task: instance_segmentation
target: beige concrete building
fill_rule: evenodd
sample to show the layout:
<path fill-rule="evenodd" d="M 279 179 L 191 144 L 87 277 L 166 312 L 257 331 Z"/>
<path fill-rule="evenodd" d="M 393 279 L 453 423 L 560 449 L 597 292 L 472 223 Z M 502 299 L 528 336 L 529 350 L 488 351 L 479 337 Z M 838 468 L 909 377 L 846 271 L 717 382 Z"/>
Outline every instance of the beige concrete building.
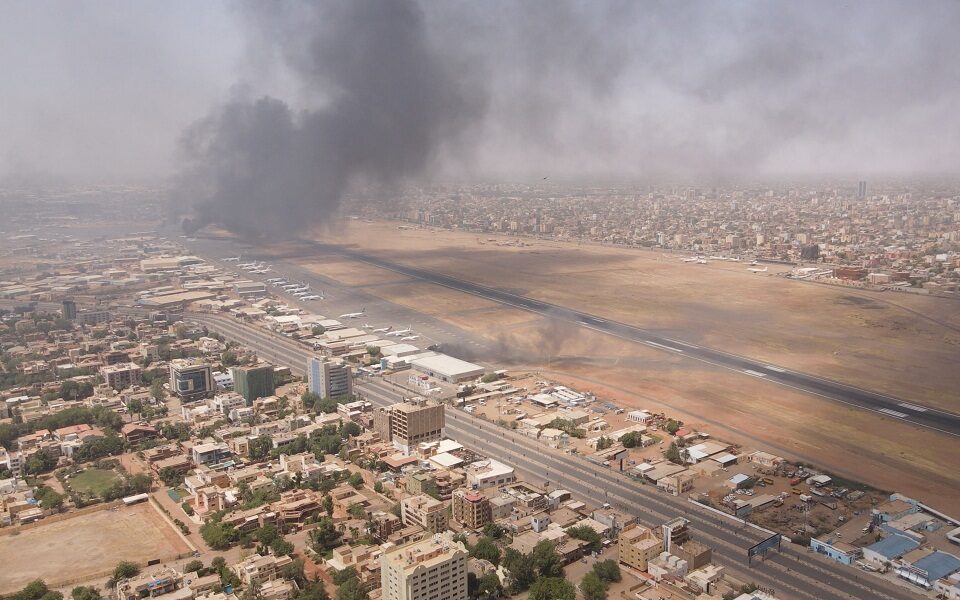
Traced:
<path fill-rule="evenodd" d="M 442 438 L 442 433 L 445 422 L 444 406 L 422 400 L 395 404 L 390 407 L 390 417 L 391 439 L 395 446 L 407 453 L 411 452 L 419 443 L 438 441 Z"/>
<path fill-rule="evenodd" d="M 467 564 L 468 552 L 462 543 L 453 541 L 452 533 L 447 532 L 388 550 L 381 557 L 381 600 L 467 600 Z"/>
<path fill-rule="evenodd" d="M 426 495 L 422 494 L 405 498 L 401 502 L 401 517 L 404 524 L 408 526 L 414 525 L 420 527 L 429 533 L 439 533 L 447 530 L 447 515 L 445 503 Z"/>
<path fill-rule="evenodd" d="M 631 525 L 621 532 L 619 540 L 619 560 L 622 564 L 642 572 L 647 570 L 648 562 L 658 556 L 663 550 L 663 543 L 654 533 L 651 529 L 638 525 Z"/>
<path fill-rule="evenodd" d="M 481 494 L 465 489 L 459 489 L 453 492 L 452 503 L 453 519 L 470 529 L 480 529 L 492 521 L 492 511 L 489 499 Z"/>
<path fill-rule="evenodd" d="M 112 388 L 119 391 L 141 384 L 141 375 L 142 371 L 140 367 L 134 363 L 130 362 L 109 365 L 101 368 L 101 374 L 107 384 Z"/>

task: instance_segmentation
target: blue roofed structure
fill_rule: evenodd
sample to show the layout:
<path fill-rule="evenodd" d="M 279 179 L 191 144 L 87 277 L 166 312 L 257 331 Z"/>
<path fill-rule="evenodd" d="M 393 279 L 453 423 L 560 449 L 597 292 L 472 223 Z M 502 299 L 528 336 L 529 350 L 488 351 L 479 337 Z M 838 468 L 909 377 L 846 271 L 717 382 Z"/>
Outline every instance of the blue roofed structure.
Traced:
<path fill-rule="evenodd" d="M 920 546 L 919 542 L 905 536 L 894 534 L 863 549 L 865 559 L 878 564 L 898 558 Z"/>
<path fill-rule="evenodd" d="M 960 559 L 949 553 L 938 551 L 934 551 L 911 564 L 898 567 L 896 571 L 897 575 L 915 584 L 930 589 L 936 581 L 960 570 Z"/>

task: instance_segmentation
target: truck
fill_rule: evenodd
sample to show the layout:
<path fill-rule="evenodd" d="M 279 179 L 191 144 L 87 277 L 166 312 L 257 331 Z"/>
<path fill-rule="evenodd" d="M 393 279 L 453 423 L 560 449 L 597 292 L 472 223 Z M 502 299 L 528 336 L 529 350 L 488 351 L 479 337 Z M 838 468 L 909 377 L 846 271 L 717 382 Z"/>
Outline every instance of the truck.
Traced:
<path fill-rule="evenodd" d="M 792 486 L 795 486 L 801 483 L 802 479 L 799 477 L 794 477 L 794 478 L 790 480 L 789 484 Z"/>

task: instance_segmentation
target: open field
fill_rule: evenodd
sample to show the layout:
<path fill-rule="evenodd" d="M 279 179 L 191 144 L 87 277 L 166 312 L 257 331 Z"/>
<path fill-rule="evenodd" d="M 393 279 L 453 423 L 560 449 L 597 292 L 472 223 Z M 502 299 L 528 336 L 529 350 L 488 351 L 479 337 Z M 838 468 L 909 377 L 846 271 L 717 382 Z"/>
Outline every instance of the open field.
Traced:
<path fill-rule="evenodd" d="M 475 236 L 456 232 L 399 230 L 392 224 L 354 222 L 349 229 L 322 241 L 344 243 L 391 260 L 461 277 L 636 325 L 679 339 L 703 344 L 932 405 L 957 410 L 956 386 L 960 383 L 960 371 L 953 368 L 960 346 L 960 303 L 893 293 L 881 294 L 792 281 L 747 272 L 744 264 L 689 265 L 656 252 L 534 241 L 531 247 L 479 245 Z M 554 321 L 332 255 L 311 255 L 297 261 L 318 273 L 390 301 L 439 318 L 488 339 L 487 349 L 444 347 L 459 357 L 537 371 L 629 406 L 666 410 L 731 441 L 762 447 L 883 487 L 917 495 L 949 511 L 960 483 L 960 448 L 954 439 L 759 380 Z M 275 248 L 279 253 L 296 255 L 287 248 Z"/>
<path fill-rule="evenodd" d="M 960 353 L 960 302 L 905 294 L 871 292 L 795 281 L 748 272 L 744 264 L 715 262 L 708 265 L 681 264 L 680 255 L 667 257 L 658 252 L 536 241 L 530 247 L 479 245 L 476 235 L 445 231 L 399 230 L 390 223 L 351 222 L 350 227 L 323 241 L 347 244 L 400 263 L 414 265 L 610 318 L 694 343 L 705 345 L 949 410 L 960 410 L 960 400 L 951 392 L 960 386 L 960 370 L 953 368 Z M 371 275 L 376 269 L 366 266 L 352 275 L 356 285 L 362 277 L 374 294 L 387 282 L 402 280 L 397 274 Z"/>
<path fill-rule="evenodd" d="M 188 552 L 189 548 L 148 502 L 128 507 L 102 510 L 55 522 L 47 523 L 12 536 L 0 535 L 0 593 L 11 593 L 31 580 L 41 578 L 53 587 L 61 583 L 89 578 L 110 570 L 122 559 L 142 563 L 152 559 L 168 560 L 181 553 Z"/>
<path fill-rule="evenodd" d="M 89 468 L 74 476 L 69 480 L 71 488 L 81 493 L 102 497 L 104 493 L 113 483 L 117 482 L 120 478 L 114 471 L 93 468 Z"/>

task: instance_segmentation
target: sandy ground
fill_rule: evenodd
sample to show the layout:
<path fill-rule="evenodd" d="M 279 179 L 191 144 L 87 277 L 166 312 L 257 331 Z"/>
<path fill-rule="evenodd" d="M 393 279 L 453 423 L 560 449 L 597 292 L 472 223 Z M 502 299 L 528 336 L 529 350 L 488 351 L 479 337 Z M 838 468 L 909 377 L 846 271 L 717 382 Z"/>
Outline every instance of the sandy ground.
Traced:
<path fill-rule="evenodd" d="M 953 410 L 960 408 L 955 390 L 960 382 L 960 370 L 953 368 L 960 351 L 960 304 L 953 301 L 889 293 L 883 294 L 798 282 L 748 272 L 743 264 L 690 265 L 662 253 L 545 242 L 522 248 L 478 244 L 476 236 L 445 231 L 397 230 L 393 224 L 355 223 L 340 232 L 340 241 L 399 262 L 436 270 L 627 322 L 683 340 L 692 341 Z M 444 347 L 458 357 L 534 371 L 631 407 L 661 410 L 744 446 L 760 447 L 886 488 L 918 496 L 946 510 L 952 510 L 960 483 L 960 446 L 955 439 L 768 383 L 599 334 L 340 258 L 313 254 L 299 261 L 318 273 L 436 317 L 489 339 L 491 351 Z"/>
<path fill-rule="evenodd" d="M 142 503 L 116 510 L 104 510 L 26 530 L 17 535 L 0 537 L 0 593 L 11 593 L 33 579 L 44 578 L 52 587 L 65 580 L 84 579 L 111 569 L 123 559 L 141 563 L 154 559 L 166 560 L 189 549 L 149 503 Z"/>

